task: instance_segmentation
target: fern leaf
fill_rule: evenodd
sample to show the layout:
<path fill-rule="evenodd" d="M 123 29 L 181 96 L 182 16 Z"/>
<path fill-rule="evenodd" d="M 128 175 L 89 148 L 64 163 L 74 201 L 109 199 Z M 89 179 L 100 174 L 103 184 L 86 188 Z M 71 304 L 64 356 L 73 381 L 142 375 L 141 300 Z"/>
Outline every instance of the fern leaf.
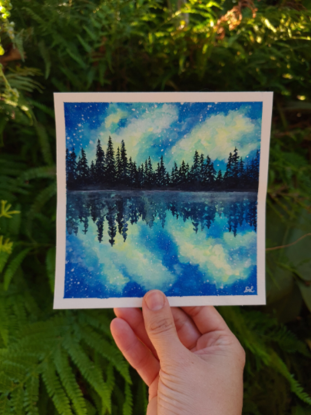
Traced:
<path fill-rule="evenodd" d="M 87 414 L 88 415 L 97 415 L 97 412 L 95 407 L 87 400 L 84 402 L 86 402 Z"/>
<path fill-rule="evenodd" d="M 46 164 L 48 165 L 52 165 L 54 164 L 51 151 L 49 140 L 45 127 L 41 124 L 37 122 L 36 121 L 35 126 L 39 140 L 43 157 Z"/>
<path fill-rule="evenodd" d="M 12 383 L 11 381 L 5 373 L 4 371 L 0 372 L 0 391 L 1 395 L 8 394 L 10 391 L 12 387 Z M 1 410 L 0 409 L 0 414 L 2 414 Z M 1 408 L 1 403 L 0 406 Z"/>
<path fill-rule="evenodd" d="M 14 390 L 10 395 L 10 402 L 12 409 L 12 413 L 13 411 L 14 415 L 23 415 L 23 407 L 24 395 L 24 391 L 22 385 L 19 385 L 18 387 L 14 389 Z"/>
<path fill-rule="evenodd" d="M 46 360 L 42 367 L 42 377 L 47 390 L 48 394 L 51 398 L 59 414 L 66 415 L 73 415 L 70 407 L 70 403 L 68 398 L 55 372 L 55 369 L 53 364 L 50 360 Z"/>
<path fill-rule="evenodd" d="M 9 335 L 8 328 L 8 320 L 7 313 L 4 301 L 0 301 L 0 335 L 2 339 L 5 346 L 7 346 L 8 342 L 8 333 Z M 1 375 L 0 378 L 1 380 Z"/>
<path fill-rule="evenodd" d="M 106 374 L 107 375 L 107 379 L 106 382 L 109 393 L 111 394 L 112 391 L 115 383 L 115 379 L 114 375 L 113 366 L 111 363 L 109 363 Z"/>
<path fill-rule="evenodd" d="M 10 262 L 6 268 L 5 272 L 4 273 L 4 290 L 7 290 L 11 281 L 15 274 L 18 268 L 19 267 L 26 256 L 31 249 L 32 248 L 27 248 L 14 257 Z"/>
<path fill-rule="evenodd" d="M 54 119 L 54 112 L 53 110 L 42 103 L 29 98 L 28 96 L 27 98 L 28 100 L 33 106 L 38 108 L 47 114 Z"/>
<path fill-rule="evenodd" d="M 21 220 L 21 214 L 17 214 L 12 216 L 8 223 L 9 224 L 8 229 L 9 234 L 12 235 L 18 235 L 20 230 Z M 14 210 L 21 211 L 21 205 L 19 204 L 17 204 Z"/>
<path fill-rule="evenodd" d="M 1 273 L 7 263 L 9 258 L 11 254 L 7 252 L 0 251 L 0 273 Z M 9 241 L 8 242 L 9 244 Z"/>
<path fill-rule="evenodd" d="M 39 49 L 40 52 L 45 64 L 45 79 L 47 79 L 49 77 L 51 65 L 51 61 L 49 51 L 45 44 L 45 43 L 42 39 L 42 41 L 38 43 Z"/>
<path fill-rule="evenodd" d="M 75 377 L 70 366 L 66 355 L 62 349 L 58 348 L 54 356 L 54 360 L 56 368 L 62 383 L 67 393 L 73 404 L 73 406 L 77 415 L 86 415 L 86 407 L 84 399 L 81 391 L 75 379 Z"/>
<path fill-rule="evenodd" d="M 123 415 L 132 415 L 133 400 L 132 395 L 132 393 L 129 385 L 126 381 L 125 386 L 125 400 L 123 406 Z"/>
<path fill-rule="evenodd" d="M 36 22 L 44 27 L 46 27 L 46 23 L 39 15 L 34 12 L 29 8 L 27 7 L 23 7 L 23 8 Z"/>
<path fill-rule="evenodd" d="M 10 402 L 7 396 L 3 395 L 1 395 L 0 398 L 0 414 L 6 414 L 10 413 L 10 409 L 9 406 Z"/>
<path fill-rule="evenodd" d="M 46 258 L 46 270 L 48 275 L 51 291 L 53 294 L 54 290 L 55 270 L 55 265 L 56 249 L 57 248 L 53 247 L 48 250 Z"/>
<path fill-rule="evenodd" d="M 81 337 L 91 348 L 95 350 L 101 355 L 110 361 L 116 368 L 126 381 L 126 382 L 131 383 L 131 379 L 129 373 L 129 367 L 122 355 L 116 347 L 111 345 L 106 341 L 99 335 L 89 327 L 83 326 L 85 327 L 79 327 L 79 331 L 81 332 Z"/>
<path fill-rule="evenodd" d="M 311 397 L 304 391 L 302 387 L 299 383 L 289 371 L 286 365 L 276 354 L 272 352 L 271 355 L 271 366 L 273 367 L 288 380 L 291 388 L 291 391 L 297 395 L 302 401 L 311 406 Z"/>
<path fill-rule="evenodd" d="M 36 415 L 39 413 L 38 410 L 37 403 L 39 399 L 39 378 L 38 374 L 34 373 L 32 373 L 25 383 L 25 388 L 24 407 L 27 411 L 27 415 Z"/>
<path fill-rule="evenodd" d="M 103 314 L 103 310 L 102 309 L 99 313 L 98 310 L 84 310 L 84 312 L 79 314 L 78 318 L 82 325 L 91 326 L 96 329 L 99 330 L 104 333 L 111 338 L 111 333 L 109 328 L 110 326 L 111 318 L 107 318 L 105 314 Z"/>
<path fill-rule="evenodd" d="M 141 381 L 138 384 L 137 392 L 135 396 L 135 406 L 133 410 L 134 415 L 135 414 L 145 414 L 147 410 L 148 400 L 148 395 L 147 388 L 145 383 Z"/>
<path fill-rule="evenodd" d="M 22 182 L 27 181 L 32 179 L 49 178 L 55 178 L 56 174 L 55 166 L 48 166 L 44 167 L 41 167 L 30 169 L 26 171 L 18 177 L 19 182 Z"/>
<path fill-rule="evenodd" d="M 67 339 L 64 343 L 64 347 L 65 347 L 72 360 L 78 368 L 82 375 L 86 380 L 95 390 L 101 398 L 103 406 L 107 409 L 110 414 L 111 411 L 111 402 L 107 386 L 103 380 L 102 374 L 99 369 L 88 357 L 85 353 L 80 345 L 72 341 L 72 339 Z"/>
<path fill-rule="evenodd" d="M 35 214 L 35 213 L 39 212 L 46 202 L 52 198 L 55 195 L 56 191 L 56 187 L 55 183 L 52 183 L 52 184 L 40 192 L 38 196 L 36 198 L 28 214 L 27 232 L 30 236 L 31 235 L 31 231 L 33 218 Z"/>

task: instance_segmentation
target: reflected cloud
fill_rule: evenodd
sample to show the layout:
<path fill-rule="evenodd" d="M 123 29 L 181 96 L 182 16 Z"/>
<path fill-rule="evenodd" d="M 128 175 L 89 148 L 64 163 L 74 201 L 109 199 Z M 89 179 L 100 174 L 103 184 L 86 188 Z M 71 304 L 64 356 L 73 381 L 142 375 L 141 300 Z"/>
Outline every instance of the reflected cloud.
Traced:
<path fill-rule="evenodd" d="M 169 295 L 193 295 L 201 292 L 204 295 L 231 295 L 238 292 L 242 294 L 247 280 L 256 278 L 256 224 L 257 202 L 255 194 L 249 193 L 214 194 L 212 193 L 166 192 L 122 192 L 105 191 L 101 192 L 73 192 L 67 195 L 67 233 L 66 294 L 67 298 L 141 296 L 150 289 L 157 288 Z"/>

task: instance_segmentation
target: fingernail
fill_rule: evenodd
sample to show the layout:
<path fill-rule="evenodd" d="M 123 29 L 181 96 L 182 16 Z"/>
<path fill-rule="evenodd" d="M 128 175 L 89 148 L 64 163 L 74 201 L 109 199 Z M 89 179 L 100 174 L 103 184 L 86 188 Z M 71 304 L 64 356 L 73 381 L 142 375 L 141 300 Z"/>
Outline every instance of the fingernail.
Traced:
<path fill-rule="evenodd" d="M 157 311 L 163 308 L 165 301 L 165 297 L 163 293 L 155 290 L 148 293 L 145 297 L 145 301 L 148 308 L 152 311 Z"/>

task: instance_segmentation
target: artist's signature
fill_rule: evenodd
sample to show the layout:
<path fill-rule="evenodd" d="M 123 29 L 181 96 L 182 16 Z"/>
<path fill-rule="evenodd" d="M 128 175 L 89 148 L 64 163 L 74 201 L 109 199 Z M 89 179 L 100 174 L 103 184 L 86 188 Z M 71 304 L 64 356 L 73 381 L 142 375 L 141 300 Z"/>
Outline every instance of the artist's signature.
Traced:
<path fill-rule="evenodd" d="M 249 287 L 247 287 L 249 286 L 245 287 L 244 293 L 254 293 L 255 292 L 253 286 Z"/>

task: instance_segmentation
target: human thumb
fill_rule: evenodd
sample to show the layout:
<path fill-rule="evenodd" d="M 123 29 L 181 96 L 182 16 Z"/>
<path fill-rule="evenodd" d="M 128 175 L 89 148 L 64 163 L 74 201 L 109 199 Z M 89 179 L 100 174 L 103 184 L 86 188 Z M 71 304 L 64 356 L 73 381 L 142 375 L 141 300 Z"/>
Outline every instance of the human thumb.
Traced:
<path fill-rule="evenodd" d="M 151 290 L 144 296 L 142 308 L 146 331 L 156 351 L 161 362 L 167 360 L 171 361 L 178 356 L 178 350 L 181 350 L 183 347 L 179 339 L 177 334 L 173 316 L 166 296 L 160 290 Z"/>

